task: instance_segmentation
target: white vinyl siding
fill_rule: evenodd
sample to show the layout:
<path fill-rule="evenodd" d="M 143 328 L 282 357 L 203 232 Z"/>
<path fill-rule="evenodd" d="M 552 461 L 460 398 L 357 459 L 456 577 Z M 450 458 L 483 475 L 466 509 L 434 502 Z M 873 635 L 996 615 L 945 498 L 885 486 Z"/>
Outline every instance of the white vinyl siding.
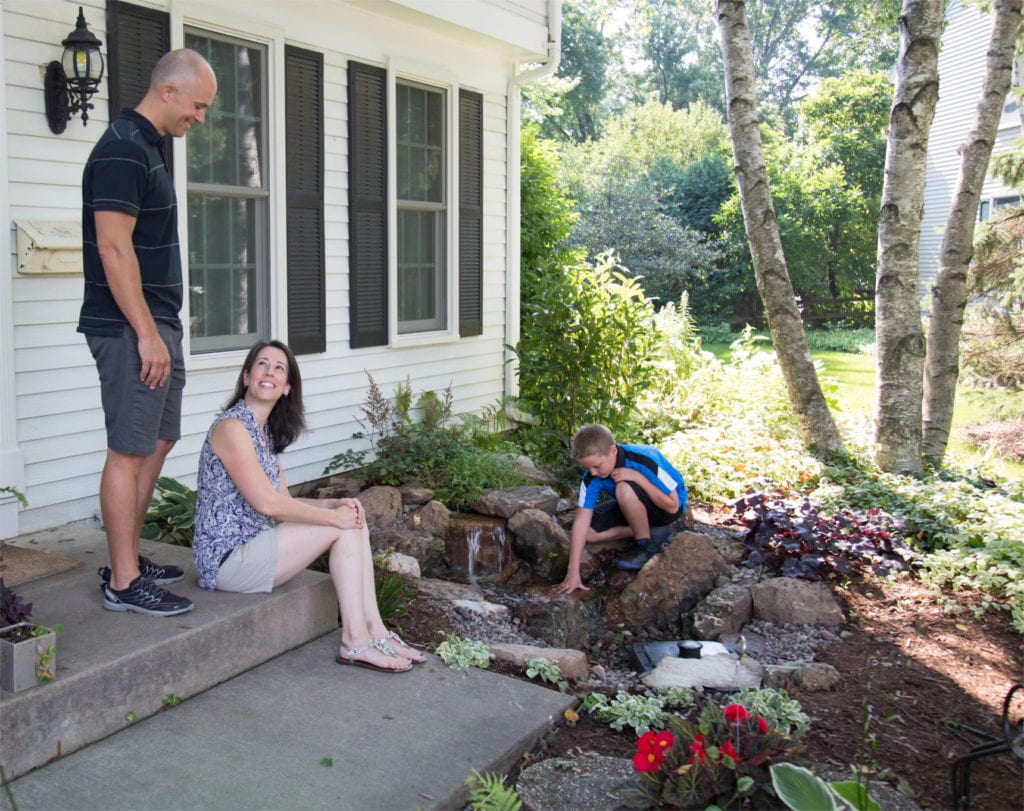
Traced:
<path fill-rule="evenodd" d="M 478 411 L 503 397 L 506 329 L 506 238 L 517 238 L 518 225 L 506 221 L 507 162 L 519 157 L 505 155 L 507 92 L 516 60 L 529 63 L 544 57 L 546 3 L 469 0 L 459 4 L 476 19 L 500 9 L 502 19 L 515 19 L 514 33 L 503 39 L 499 30 L 485 35 L 437 18 L 401 14 L 397 5 L 297 0 L 249 0 L 242 16 L 235 0 L 153 0 L 142 5 L 171 13 L 172 45 L 180 47 L 186 28 L 266 45 L 268 94 L 267 217 L 269 267 L 270 331 L 275 338 L 287 336 L 284 211 L 283 99 L 283 56 L 286 43 L 324 54 L 326 352 L 301 358 L 309 432 L 286 452 L 282 462 L 290 485 L 319 477 L 329 459 L 343 449 L 366 446 L 352 439 L 366 394 L 368 368 L 387 397 L 408 378 L 417 392 L 452 386 L 456 411 Z M 466 340 L 448 340 L 441 352 L 435 343 L 353 350 L 349 346 L 347 66 L 350 59 L 383 65 L 393 58 L 431 67 L 483 96 L 484 158 L 483 217 L 483 335 Z M 7 309 L 9 331 L 0 340 L 11 357 L 13 391 L 3 391 L 0 406 L 15 415 L 14 456 L 20 457 L 28 509 L 17 509 L 18 531 L 30 532 L 98 514 L 98 486 L 106 451 L 97 375 L 83 336 L 75 332 L 84 281 L 80 275 L 30 277 L 12 271 Z M 3 190 L 10 220 L 80 221 L 81 172 L 91 148 L 108 122 L 106 79 L 96 97 L 87 128 L 75 117 L 61 136 L 51 135 L 44 117 L 40 67 L 60 55 L 60 42 L 73 27 L 80 4 L 91 29 L 106 42 L 104 0 L 6 0 L 2 3 L 5 71 L 7 184 Z M 195 354 L 186 336 L 188 372 L 183 404 L 182 436 L 165 464 L 164 473 L 194 486 L 199 449 L 210 423 L 232 390 L 244 353 L 241 349 Z M 175 143 L 175 174 L 183 231 L 187 231 L 185 143 Z M 12 227 L 7 261 L 13 269 L 15 245 Z M 516 38 L 536 42 L 528 51 Z"/>

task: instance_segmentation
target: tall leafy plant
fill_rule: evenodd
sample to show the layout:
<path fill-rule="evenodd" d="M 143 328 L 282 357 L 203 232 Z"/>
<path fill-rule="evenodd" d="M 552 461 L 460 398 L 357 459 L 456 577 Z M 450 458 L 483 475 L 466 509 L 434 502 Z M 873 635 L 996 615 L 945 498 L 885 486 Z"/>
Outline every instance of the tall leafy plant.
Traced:
<path fill-rule="evenodd" d="M 602 254 L 593 266 L 585 263 L 565 267 L 561 275 L 548 278 L 531 300 L 522 302 L 522 337 L 515 350 L 519 360 L 520 390 L 523 403 L 544 428 L 564 446 L 575 430 L 586 422 L 602 422 L 616 434 L 627 436 L 634 431 L 636 403 L 655 380 L 657 343 L 653 307 L 636 280 L 628 278 L 617 266 L 610 252 Z"/>

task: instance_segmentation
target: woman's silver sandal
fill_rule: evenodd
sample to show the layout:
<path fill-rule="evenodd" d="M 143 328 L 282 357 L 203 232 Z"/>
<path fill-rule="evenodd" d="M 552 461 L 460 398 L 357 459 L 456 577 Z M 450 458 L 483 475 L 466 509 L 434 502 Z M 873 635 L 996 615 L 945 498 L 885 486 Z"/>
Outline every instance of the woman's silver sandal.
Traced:
<path fill-rule="evenodd" d="M 381 645 L 394 655 L 400 655 L 387 643 L 393 641 L 404 647 L 408 650 L 417 653 L 415 649 L 406 643 L 398 634 L 393 631 L 389 631 L 388 635 L 377 640 L 374 640 L 374 645 L 383 650 L 379 645 Z M 421 664 L 426 661 L 425 657 L 421 659 L 406 659 L 413 664 Z"/>

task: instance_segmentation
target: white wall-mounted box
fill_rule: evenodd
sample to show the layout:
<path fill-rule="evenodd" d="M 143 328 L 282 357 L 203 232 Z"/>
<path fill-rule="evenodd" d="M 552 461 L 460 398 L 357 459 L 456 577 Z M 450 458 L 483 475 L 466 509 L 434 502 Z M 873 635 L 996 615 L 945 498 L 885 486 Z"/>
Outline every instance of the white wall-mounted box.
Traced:
<path fill-rule="evenodd" d="M 71 221 L 17 220 L 15 224 L 17 231 L 18 272 L 22 274 L 83 274 L 81 222 Z"/>

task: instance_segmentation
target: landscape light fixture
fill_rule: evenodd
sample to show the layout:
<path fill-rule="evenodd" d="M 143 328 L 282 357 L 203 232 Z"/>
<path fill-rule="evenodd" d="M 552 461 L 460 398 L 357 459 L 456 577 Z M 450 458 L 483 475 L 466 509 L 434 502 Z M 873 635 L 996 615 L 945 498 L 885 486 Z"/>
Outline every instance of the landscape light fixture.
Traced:
<path fill-rule="evenodd" d="M 104 62 L 100 49 L 103 43 L 88 30 L 82 7 L 80 7 L 76 27 L 62 42 L 64 49 L 61 61 L 51 61 L 47 67 L 44 80 L 46 114 L 50 130 L 56 134 L 62 133 L 71 117 L 77 113 L 81 113 L 83 126 L 87 124 L 89 110 L 94 106 L 89 100 L 98 88 L 104 72 Z"/>

